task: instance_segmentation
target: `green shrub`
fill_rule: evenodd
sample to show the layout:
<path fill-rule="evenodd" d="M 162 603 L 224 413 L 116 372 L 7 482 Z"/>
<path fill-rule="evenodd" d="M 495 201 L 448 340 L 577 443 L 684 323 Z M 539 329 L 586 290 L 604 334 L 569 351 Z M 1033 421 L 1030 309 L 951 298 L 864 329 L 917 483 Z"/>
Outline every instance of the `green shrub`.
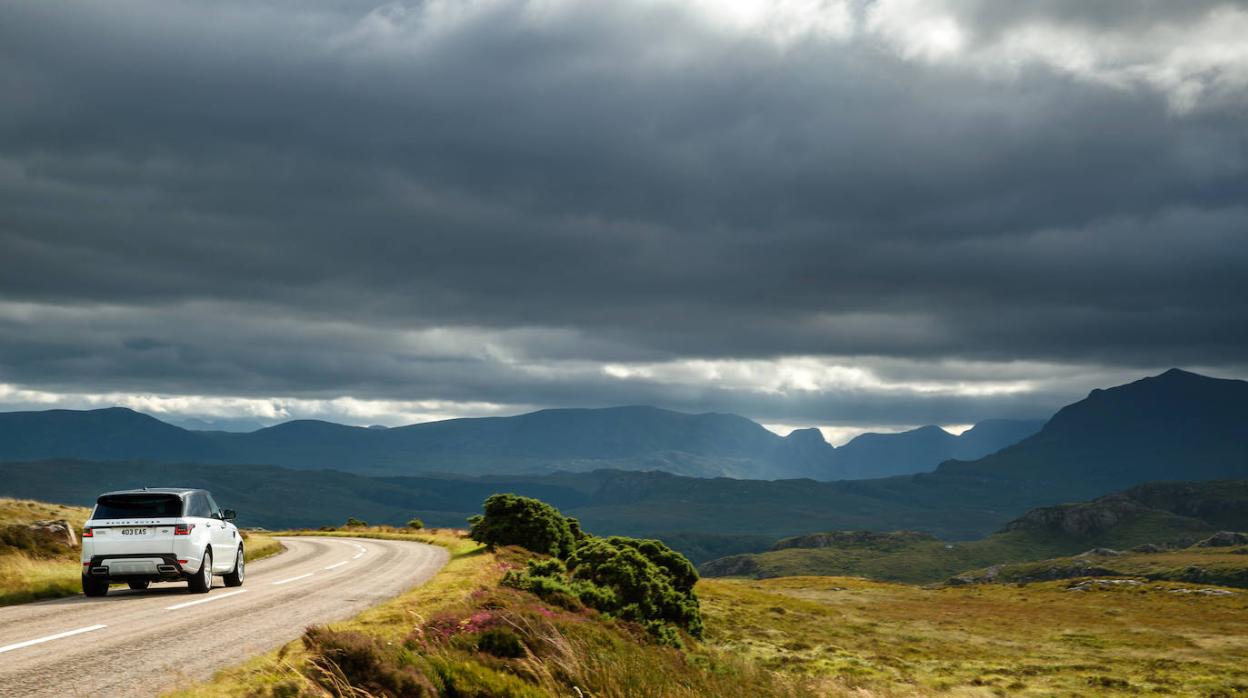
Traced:
<path fill-rule="evenodd" d="M 411 529 L 419 530 L 424 528 L 424 524 L 422 520 L 418 518 L 411 518 L 407 523 L 407 527 Z"/>
<path fill-rule="evenodd" d="M 702 634 L 702 622 L 699 605 L 693 587 L 697 580 L 697 572 L 687 560 L 658 541 L 642 540 L 621 537 L 589 538 L 580 544 L 569 558 L 567 566 L 573 580 L 581 580 L 613 592 L 611 596 L 582 601 L 603 612 L 642 623 L 669 623 L 699 638 Z"/>
<path fill-rule="evenodd" d="M 347 520 L 345 526 L 348 527 L 367 527 L 368 523 L 357 518 L 353 516 L 349 516 Z"/>
<path fill-rule="evenodd" d="M 568 521 L 557 509 L 539 500 L 510 494 L 495 494 L 486 499 L 483 505 L 484 514 L 469 518 L 471 538 L 492 548 L 496 546 L 517 545 L 534 552 L 565 558 L 571 551 L 576 542 Z"/>
<path fill-rule="evenodd" d="M 545 559 L 535 559 L 529 560 L 526 564 L 527 574 L 534 577 L 542 577 L 562 579 L 566 574 L 566 567 L 563 562 L 555 558 L 549 558 Z"/>

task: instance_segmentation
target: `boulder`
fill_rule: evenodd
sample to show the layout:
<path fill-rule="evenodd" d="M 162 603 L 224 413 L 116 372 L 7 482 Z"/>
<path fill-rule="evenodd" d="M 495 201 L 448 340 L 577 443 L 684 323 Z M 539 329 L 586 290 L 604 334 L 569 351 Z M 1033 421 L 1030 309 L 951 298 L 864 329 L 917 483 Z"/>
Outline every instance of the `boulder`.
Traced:
<path fill-rule="evenodd" d="M 47 544 L 51 546 L 64 546 L 72 548 L 78 547 L 79 542 L 73 526 L 67 520 L 42 520 L 27 524 L 27 528 L 33 537 L 42 544 Z"/>
<path fill-rule="evenodd" d="M 1123 553 L 1113 549 L 1100 547 L 1102 548 L 1094 548 L 1080 554 L 1078 557 L 1114 557 L 1123 555 Z"/>

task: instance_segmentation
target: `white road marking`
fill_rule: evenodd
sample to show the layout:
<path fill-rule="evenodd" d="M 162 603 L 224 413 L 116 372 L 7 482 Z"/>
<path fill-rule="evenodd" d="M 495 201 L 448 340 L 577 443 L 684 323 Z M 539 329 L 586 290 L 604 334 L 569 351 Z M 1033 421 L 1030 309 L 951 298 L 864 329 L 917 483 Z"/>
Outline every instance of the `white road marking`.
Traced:
<path fill-rule="evenodd" d="M 271 583 L 274 585 L 280 585 L 295 581 L 306 578 L 311 576 L 315 573 L 307 573 L 302 575 Z"/>
<path fill-rule="evenodd" d="M 206 598 L 175 605 L 168 607 L 164 610 L 175 610 L 196 605 L 226 598 L 246 592 L 246 589 L 214 595 Z"/>
<path fill-rule="evenodd" d="M 361 557 L 364 553 L 362 551 L 354 555 L 352 559 L 357 559 Z"/>
<path fill-rule="evenodd" d="M 330 570 L 346 564 L 350 561 L 342 561 L 329 566 L 323 568 L 326 570 Z"/>
<path fill-rule="evenodd" d="M 108 626 L 100 624 L 76 629 L 35 639 L 8 645 L 0 647 L 0 653 L 6 652 L 58 639 L 101 629 Z"/>

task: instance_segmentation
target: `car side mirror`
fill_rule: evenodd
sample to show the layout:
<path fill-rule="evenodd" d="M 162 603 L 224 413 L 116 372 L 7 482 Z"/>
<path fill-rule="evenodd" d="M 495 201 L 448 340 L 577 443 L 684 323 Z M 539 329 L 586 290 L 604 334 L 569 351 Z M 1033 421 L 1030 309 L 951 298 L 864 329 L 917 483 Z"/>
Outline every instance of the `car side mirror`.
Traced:
<path fill-rule="evenodd" d="M 231 509 L 224 509 L 222 512 L 222 516 L 223 520 L 228 521 L 234 521 L 236 518 L 236 512 Z"/>

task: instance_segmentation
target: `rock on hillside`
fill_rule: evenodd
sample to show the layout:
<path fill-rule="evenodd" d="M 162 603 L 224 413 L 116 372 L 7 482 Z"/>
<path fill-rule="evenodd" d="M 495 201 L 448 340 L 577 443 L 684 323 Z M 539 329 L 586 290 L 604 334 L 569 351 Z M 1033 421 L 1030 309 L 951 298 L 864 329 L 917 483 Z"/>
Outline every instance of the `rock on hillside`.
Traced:
<path fill-rule="evenodd" d="M 1090 502 L 1084 502 L 1034 509 L 1004 526 L 1006 531 L 1033 530 L 1046 530 L 1058 531 L 1073 536 L 1089 536 L 1109 530 L 1131 515 L 1141 513 L 1149 508 L 1121 493 L 1115 493 Z"/>
<path fill-rule="evenodd" d="M 1196 547 L 1232 547 L 1244 545 L 1248 545 L 1248 533 L 1225 531 L 1221 531 L 1210 537 L 1195 544 Z"/>

